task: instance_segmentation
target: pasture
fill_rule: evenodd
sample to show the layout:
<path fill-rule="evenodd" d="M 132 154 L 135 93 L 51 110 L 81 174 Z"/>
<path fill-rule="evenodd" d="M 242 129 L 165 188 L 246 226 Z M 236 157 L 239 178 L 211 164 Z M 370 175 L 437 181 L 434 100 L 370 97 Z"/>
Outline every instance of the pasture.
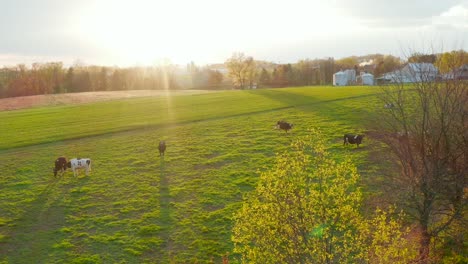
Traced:
<path fill-rule="evenodd" d="M 363 179 L 362 184 L 367 198 L 378 195 L 381 178 L 376 175 L 383 163 L 369 162 L 369 155 L 381 147 L 367 137 L 358 150 L 354 145 L 343 147 L 343 134 L 365 132 L 367 124 L 382 105 L 375 96 L 380 90 L 375 87 L 302 87 L 266 90 L 242 91 L 224 91 L 205 94 L 127 99 L 76 105 L 33 108 L 0 113 L 0 263 L 205 263 L 212 259 L 217 263 L 221 263 L 221 256 L 232 250 L 231 235 L 233 213 L 240 207 L 243 195 L 254 188 L 259 170 L 268 168 L 276 153 L 284 151 L 295 138 L 306 135 L 309 128 L 319 128 L 327 138 L 329 149 L 336 159 L 350 158 L 357 164 Z M 53 178 L 53 162 L 58 156 L 75 157 L 88 157 L 93 159 L 92 173 L 86 177 L 82 171 L 76 179 L 69 170 L 60 178 Z M 295 125 L 287 134 L 273 128 L 278 120 L 287 120 Z M 166 140 L 167 150 L 164 158 L 159 157 L 158 146 L 159 140 Z M 231 256 L 230 261 L 235 263 L 235 256 Z"/>

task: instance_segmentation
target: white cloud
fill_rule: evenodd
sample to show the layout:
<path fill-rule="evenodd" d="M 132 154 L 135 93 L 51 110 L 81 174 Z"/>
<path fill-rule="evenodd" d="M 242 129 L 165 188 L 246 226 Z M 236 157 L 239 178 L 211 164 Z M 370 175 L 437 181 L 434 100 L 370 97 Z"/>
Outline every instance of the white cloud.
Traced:
<path fill-rule="evenodd" d="M 176 63 L 185 63 L 192 60 L 198 63 L 222 62 L 235 51 L 240 51 L 259 59 L 287 62 L 293 62 L 299 59 L 332 56 L 338 58 L 353 55 L 363 55 L 376 52 L 396 54 L 393 50 L 420 42 L 424 45 L 442 40 L 458 49 L 468 47 L 468 0 L 333 0 L 329 1 L 311 0 L 229 0 L 224 1 L 206 0 L 191 1 L 187 0 L 93 0 L 71 1 L 49 0 L 0 0 L 0 33 L 3 37 L 0 43 L 0 66 L 5 63 L 13 64 L 34 61 L 58 61 L 72 62 L 77 58 L 89 63 L 112 65 L 150 64 L 156 60 L 167 58 Z"/>
<path fill-rule="evenodd" d="M 437 16 L 433 17 L 432 21 L 433 25 L 441 27 L 446 26 L 457 28 L 468 28 L 468 0 L 467 3 L 460 4 L 452 7 L 446 11 Z"/>
<path fill-rule="evenodd" d="M 420 0 L 394 0 L 390 1 L 384 0 L 357 0 L 353 1 L 345 0 L 334 0 L 333 4 L 336 9 L 340 11 L 342 15 L 346 15 L 354 17 L 360 21 L 364 25 L 371 28 L 417 27 L 431 24 L 432 18 L 448 10 L 452 7 L 460 4 L 461 0 L 440 0 L 436 1 Z"/>

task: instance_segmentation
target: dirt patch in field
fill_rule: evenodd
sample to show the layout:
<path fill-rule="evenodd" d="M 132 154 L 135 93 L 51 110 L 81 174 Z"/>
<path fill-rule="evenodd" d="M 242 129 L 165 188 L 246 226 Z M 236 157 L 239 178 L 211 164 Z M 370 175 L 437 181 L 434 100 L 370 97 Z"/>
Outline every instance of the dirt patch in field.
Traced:
<path fill-rule="evenodd" d="M 132 90 L 128 91 L 118 91 L 96 92 L 71 93 L 65 94 L 36 95 L 32 96 L 17 97 L 0 99 L 0 111 L 15 110 L 35 107 L 48 106 L 62 105 L 79 104 L 128 98 L 159 96 L 176 95 L 183 95 L 198 94 L 214 92 L 215 91 L 201 90 L 179 90 L 166 92 L 162 90 Z"/>

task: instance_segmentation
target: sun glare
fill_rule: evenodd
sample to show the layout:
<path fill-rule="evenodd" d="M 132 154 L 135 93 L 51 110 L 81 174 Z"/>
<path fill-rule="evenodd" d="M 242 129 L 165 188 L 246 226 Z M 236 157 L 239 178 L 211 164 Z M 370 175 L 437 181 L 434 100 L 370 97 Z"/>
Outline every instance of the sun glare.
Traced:
<path fill-rule="evenodd" d="M 163 11 L 164 7 L 160 2 L 144 1 L 136 1 L 138 4 L 129 4 L 129 2 L 118 1 L 106 2 L 106 1 L 97 3 L 90 9 L 92 11 L 86 15 L 87 20 L 81 25 L 87 35 L 89 35 L 95 45 L 104 50 L 116 60 L 125 64 L 130 63 L 135 63 L 150 64 L 166 55 L 170 55 L 171 51 L 174 47 L 174 43 L 181 41 L 177 34 L 170 34 L 170 31 L 177 26 L 169 22 Z"/>
<path fill-rule="evenodd" d="M 213 59 L 221 61 L 235 51 L 254 52 L 268 48 L 272 42 L 285 44 L 323 38 L 335 34 L 351 34 L 358 25 L 323 3 L 303 1 L 297 2 L 293 13 L 290 4 L 286 6 L 265 1 L 232 1 L 220 3 L 216 1 L 162 1 L 137 0 L 133 1 L 98 1 L 87 9 L 79 26 L 83 34 L 115 61 L 119 64 L 151 64 L 166 59 L 179 63 Z M 265 11 L 264 5 L 268 5 L 268 12 Z"/>

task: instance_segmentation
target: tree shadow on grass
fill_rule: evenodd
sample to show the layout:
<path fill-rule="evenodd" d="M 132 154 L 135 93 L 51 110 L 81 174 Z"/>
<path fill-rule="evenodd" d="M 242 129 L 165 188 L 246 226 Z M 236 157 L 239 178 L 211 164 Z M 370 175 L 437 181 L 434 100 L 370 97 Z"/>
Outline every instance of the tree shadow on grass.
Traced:
<path fill-rule="evenodd" d="M 320 122 L 316 125 L 321 129 L 325 136 L 332 138 L 330 142 L 330 152 L 335 154 L 339 159 L 343 159 L 352 155 L 357 157 L 365 155 L 365 160 L 359 157 L 356 164 L 362 176 L 363 182 L 367 187 L 368 191 L 376 195 L 379 193 L 388 193 L 387 187 L 389 178 L 385 177 L 376 178 L 383 171 L 390 174 L 395 172 L 395 168 L 390 168 L 387 163 L 389 158 L 375 153 L 381 153 L 386 151 L 368 133 L 372 128 L 374 123 L 379 121 L 379 112 L 383 106 L 378 99 L 378 94 L 351 95 L 345 98 L 341 95 L 337 98 L 322 99 L 314 96 L 306 96 L 285 90 L 278 89 L 258 92 L 255 93 L 286 104 L 293 108 L 303 112 L 307 115 L 312 115 L 323 118 L 324 122 Z M 364 140 L 363 144 L 358 147 L 354 145 L 343 146 L 343 133 L 362 134 L 367 135 Z M 296 132 L 302 124 L 295 124 Z M 295 120 L 286 120 L 293 123 L 298 122 Z M 278 118 L 288 118 L 283 115 Z"/>
<path fill-rule="evenodd" d="M 287 91 L 280 89 L 270 89 L 272 90 L 251 91 L 247 91 L 259 96 L 263 96 L 268 98 L 272 100 L 280 102 L 290 107 L 303 107 L 307 110 L 308 109 L 313 109 L 322 108 L 323 106 L 336 104 L 341 106 L 340 102 L 351 100 L 355 100 L 360 99 L 367 100 L 366 98 L 376 97 L 377 93 L 354 95 L 344 96 L 338 94 L 336 98 L 332 97 L 329 98 L 320 96 L 300 94 L 291 91 Z M 347 110 L 355 110 L 355 109 L 343 106 Z M 310 108 L 305 107 L 306 106 L 310 106 Z"/>

